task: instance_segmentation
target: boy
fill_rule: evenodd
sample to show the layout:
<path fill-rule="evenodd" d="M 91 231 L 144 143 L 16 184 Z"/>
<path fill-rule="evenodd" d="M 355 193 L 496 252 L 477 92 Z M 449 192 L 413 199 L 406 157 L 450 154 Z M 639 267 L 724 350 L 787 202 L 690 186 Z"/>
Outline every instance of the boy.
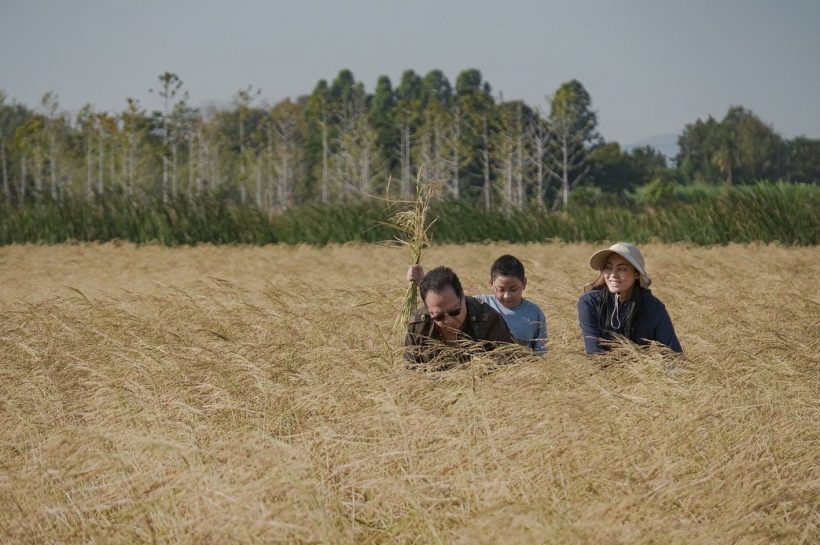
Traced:
<path fill-rule="evenodd" d="M 523 298 L 523 292 L 527 284 L 523 263 L 512 255 L 501 255 L 492 265 L 490 273 L 493 294 L 476 295 L 474 298 L 486 303 L 503 317 L 516 341 L 541 355 L 546 354 L 546 342 L 547 338 L 546 317 L 542 310 L 534 303 Z M 407 279 L 418 283 L 423 275 L 423 268 L 419 265 L 409 267 Z"/>

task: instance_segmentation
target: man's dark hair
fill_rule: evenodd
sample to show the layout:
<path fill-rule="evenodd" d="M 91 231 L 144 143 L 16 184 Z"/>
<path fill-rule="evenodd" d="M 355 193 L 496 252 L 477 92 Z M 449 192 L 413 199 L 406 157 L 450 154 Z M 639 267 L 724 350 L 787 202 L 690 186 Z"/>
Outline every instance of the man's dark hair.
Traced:
<path fill-rule="evenodd" d="M 463 295 L 463 289 L 459 279 L 454 271 L 448 267 L 440 266 L 431 270 L 424 276 L 419 284 L 421 299 L 425 301 L 427 292 L 431 291 L 438 293 L 443 292 L 447 287 L 451 287 L 460 299 Z"/>
<path fill-rule="evenodd" d="M 498 276 L 509 276 L 517 278 L 523 282 L 525 279 L 525 272 L 524 265 L 515 257 L 511 255 L 503 255 L 494 261 L 491 268 L 491 281 L 495 280 Z"/>

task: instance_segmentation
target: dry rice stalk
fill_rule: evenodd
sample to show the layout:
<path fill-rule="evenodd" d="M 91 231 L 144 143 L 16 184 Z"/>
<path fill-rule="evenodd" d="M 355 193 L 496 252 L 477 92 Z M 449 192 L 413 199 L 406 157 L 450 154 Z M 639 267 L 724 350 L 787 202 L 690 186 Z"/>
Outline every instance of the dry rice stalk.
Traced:
<path fill-rule="evenodd" d="M 391 216 L 389 224 L 399 232 L 395 239 L 408 249 L 413 265 L 419 265 L 423 249 L 430 245 L 429 229 L 435 220 L 428 222 L 426 218 L 430 201 L 433 197 L 440 193 L 441 184 L 437 182 L 422 182 L 422 169 L 419 169 L 416 181 L 416 198 L 412 201 L 397 201 L 387 204 L 411 204 L 412 208 L 401 210 Z M 394 330 L 400 330 L 405 328 L 417 304 L 417 291 L 415 283 L 409 283 L 405 292 L 402 309 L 394 323 Z"/>
<path fill-rule="evenodd" d="M 525 353 L 508 366 L 497 358 L 515 345 L 480 354 L 447 372 L 411 372 L 399 367 L 400 349 L 386 334 L 397 314 L 396 307 L 362 302 L 396 300 L 396 271 L 407 266 L 406 252 L 362 244 L 264 247 L 77 244 L 0 246 L 0 545 L 68 545 L 320 543 L 379 545 L 387 543 L 736 544 L 820 544 L 820 343 L 817 295 L 806 288 L 817 280 L 817 248 L 752 245 L 701 246 L 647 244 L 657 293 L 669 310 L 685 352 L 676 359 L 656 348 L 624 346 L 592 359 L 585 355 L 576 310 L 577 287 L 589 276 L 586 262 L 596 245 L 553 243 L 434 245 L 423 250 L 425 263 L 446 262 L 464 273 L 465 289 L 484 285 L 483 265 L 506 252 L 529 259 L 527 296 L 549 310 L 550 348 L 545 358 Z M 752 267 L 761 280 L 745 282 L 741 298 L 725 281 Z"/>

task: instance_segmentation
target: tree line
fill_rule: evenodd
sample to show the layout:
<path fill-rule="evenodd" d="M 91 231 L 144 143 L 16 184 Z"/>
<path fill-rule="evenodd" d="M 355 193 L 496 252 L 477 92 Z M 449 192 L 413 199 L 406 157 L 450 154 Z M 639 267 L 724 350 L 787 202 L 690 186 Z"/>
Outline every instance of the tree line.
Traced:
<path fill-rule="evenodd" d="M 467 69 L 459 73 L 453 85 L 439 69 L 422 76 L 408 69 L 395 87 L 386 75 L 379 78 L 372 93 L 346 69 L 329 83 L 321 79 L 310 94 L 270 106 L 261 100 L 261 90 L 248 86 L 237 91 L 228 107 L 192 107 L 189 92 L 178 74 L 163 72 L 152 89 L 158 108 L 150 111 L 130 97 L 121 112 L 98 111 L 89 103 L 72 116 L 61 109 L 57 94 L 48 91 L 34 109 L 15 102 L 0 90 L 0 170 L 3 198 L 14 204 L 117 193 L 126 197 L 195 202 L 205 194 L 270 212 L 281 211 L 301 204 L 354 202 L 373 196 L 411 197 L 417 177 L 440 182 L 447 196 L 485 209 L 567 209 L 572 191 L 584 186 L 606 193 L 623 193 L 647 186 L 657 188 L 693 182 L 743 184 L 772 179 L 816 184 L 820 178 L 820 140 L 804 137 L 785 139 L 748 109 L 732 106 L 722 120 L 700 119 L 687 125 L 678 139 L 680 151 L 671 166 L 660 152 L 648 146 L 629 150 L 601 138 L 591 96 L 578 80 L 567 81 L 546 98 L 544 109 L 495 95 L 479 70 Z"/>

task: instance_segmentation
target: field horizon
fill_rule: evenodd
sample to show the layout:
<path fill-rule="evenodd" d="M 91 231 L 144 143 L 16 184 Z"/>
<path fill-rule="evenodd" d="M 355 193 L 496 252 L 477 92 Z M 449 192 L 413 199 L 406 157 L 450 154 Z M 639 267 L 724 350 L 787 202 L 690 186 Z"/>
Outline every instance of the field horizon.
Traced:
<path fill-rule="evenodd" d="M 557 243 L 434 245 L 423 253 L 423 266 L 448 265 L 457 271 L 468 294 L 488 292 L 490 263 L 504 252 L 520 257 L 528 271 L 527 296 L 548 314 L 548 354 L 499 367 L 483 357 L 449 372 L 422 373 L 406 369 L 401 358 L 403 333 L 392 328 L 405 292 L 406 251 L 379 245 L 166 247 L 125 243 L 1 246 L 0 261 L 0 540 L 4 543 L 706 543 L 820 543 L 820 296 L 811 287 L 820 272 L 818 248 L 759 243 L 704 247 L 685 244 L 641 244 L 656 294 L 667 306 L 685 352 L 680 358 L 653 347 L 622 346 L 600 359 L 584 356 L 574 302 L 594 275 L 587 258 L 603 245 Z"/>

